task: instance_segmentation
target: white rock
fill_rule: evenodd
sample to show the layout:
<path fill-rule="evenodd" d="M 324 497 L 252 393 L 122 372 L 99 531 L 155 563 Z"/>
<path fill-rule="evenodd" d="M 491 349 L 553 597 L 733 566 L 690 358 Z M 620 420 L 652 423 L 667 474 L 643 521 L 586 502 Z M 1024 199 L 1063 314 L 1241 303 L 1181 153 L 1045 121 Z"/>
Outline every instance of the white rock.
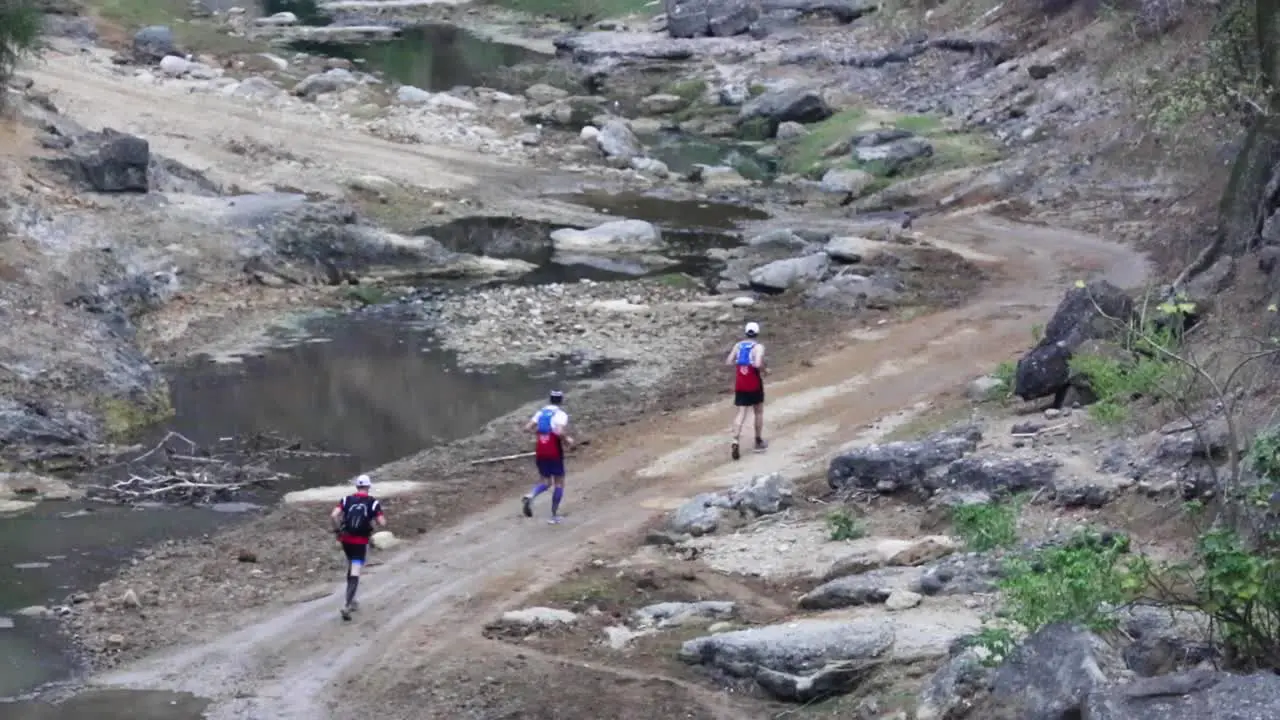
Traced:
<path fill-rule="evenodd" d="M 898 589 L 891 592 L 885 603 L 885 607 L 891 611 L 899 611 L 909 609 L 915 607 L 921 603 L 922 599 L 922 595 L 908 590 Z"/>
<path fill-rule="evenodd" d="M 402 541 L 398 538 L 390 531 L 383 530 L 373 534 L 370 539 L 374 547 L 380 550 L 387 550 L 401 544 Z"/>
<path fill-rule="evenodd" d="M 520 626 L 530 628 L 544 628 L 576 623 L 577 617 L 573 612 L 559 609 L 543 607 L 533 607 L 504 612 L 500 619 L 503 624 Z"/>
<path fill-rule="evenodd" d="M 264 18 L 259 18 L 255 21 L 258 25 L 271 26 L 284 26 L 293 25 L 298 22 L 297 16 L 291 12 L 280 12 Z"/>
<path fill-rule="evenodd" d="M 405 105 L 416 106 L 424 105 L 430 102 L 433 97 L 432 93 L 410 85 L 405 85 L 398 88 L 396 92 L 396 101 L 401 104 Z"/>
<path fill-rule="evenodd" d="M 28 617 L 34 617 L 39 618 L 50 617 L 54 615 L 54 611 L 47 607 L 37 605 L 33 605 L 17 610 L 14 614 L 19 616 Z"/>
<path fill-rule="evenodd" d="M 167 76 L 177 78 L 187 73 L 191 65 L 189 61 L 181 57 L 173 55 L 167 55 L 159 62 L 159 68 L 160 72 Z"/>
<path fill-rule="evenodd" d="M 0 616 L 0 630 L 11 629 L 15 627 L 15 623 L 11 618 Z"/>
<path fill-rule="evenodd" d="M 757 301 L 753 298 L 748 296 L 740 296 L 733 299 L 731 303 L 734 307 L 743 308 L 750 307 L 756 304 Z"/>
<path fill-rule="evenodd" d="M 469 112 L 474 112 L 479 110 L 478 106 L 471 102 L 460 98 L 455 97 L 447 93 L 439 93 L 432 96 L 428 104 L 430 107 L 439 109 L 443 108 L 452 109 Z"/>
<path fill-rule="evenodd" d="M 828 242 L 824 249 L 828 256 L 839 261 L 851 263 L 866 262 L 883 252 L 883 243 L 857 236 L 835 237 Z"/>
<path fill-rule="evenodd" d="M 597 143 L 600 135 L 600 130 L 594 126 L 588 125 L 582 128 L 580 132 L 580 137 L 584 142 Z"/>
<path fill-rule="evenodd" d="M 288 69 L 289 65 L 288 61 L 276 55 L 269 53 L 260 53 L 258 56 L 274 65 L 280 72 Z"/>
<path fill-rule="evenodd" d="M 594 228 L 583 230 L 565 228 L 552 232 L 550 237 L 556 250 L 563 252 L 603 253 L 607 254 L 622 253 L 639 253 L 650 252 L 660 248 L 662 244 L 661 232 L 652 224 L 641 220 L 628 219 L 608 222 Z"/>

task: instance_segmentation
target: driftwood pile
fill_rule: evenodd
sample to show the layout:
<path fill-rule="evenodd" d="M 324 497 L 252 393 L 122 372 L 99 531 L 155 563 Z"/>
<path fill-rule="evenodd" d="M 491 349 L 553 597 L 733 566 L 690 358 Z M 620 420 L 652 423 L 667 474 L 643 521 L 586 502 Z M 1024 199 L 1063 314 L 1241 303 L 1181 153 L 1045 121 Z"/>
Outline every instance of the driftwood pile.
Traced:
<path fill-rule="evenodd" d="M 103 469 L 101 475 L 108 484 L 93 485 L 87 488 L 90 497 L 100 501 L 123 504 L 150 502 L 173 504 L 194 504 L 226 502 L 243 489 L 267 487 L 292 475 L 272 468 L 272 461 L 284 458 L 313 457 L 335 457 L 343 454 L 302 449 L 301 444 L 270 435 L 258 434 L 246 439 L 221 437 L 212 447 L 201 447 L 180 433 L 169 432 L 158 444 L 137 456 Z"/>

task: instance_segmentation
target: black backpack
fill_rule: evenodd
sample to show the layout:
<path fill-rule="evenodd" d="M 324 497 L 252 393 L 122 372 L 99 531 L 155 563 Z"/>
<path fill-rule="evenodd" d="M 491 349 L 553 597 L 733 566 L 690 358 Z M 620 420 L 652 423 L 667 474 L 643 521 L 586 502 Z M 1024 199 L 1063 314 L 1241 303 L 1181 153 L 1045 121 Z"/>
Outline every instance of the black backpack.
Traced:
<path fill-rule="evenodd" d="M 343 511 L 342 529 L 343 533 L 359 537 L 368 537 L 372 534 L 377 503 L 372 497 L 352 495 L 343 500 Z"/>

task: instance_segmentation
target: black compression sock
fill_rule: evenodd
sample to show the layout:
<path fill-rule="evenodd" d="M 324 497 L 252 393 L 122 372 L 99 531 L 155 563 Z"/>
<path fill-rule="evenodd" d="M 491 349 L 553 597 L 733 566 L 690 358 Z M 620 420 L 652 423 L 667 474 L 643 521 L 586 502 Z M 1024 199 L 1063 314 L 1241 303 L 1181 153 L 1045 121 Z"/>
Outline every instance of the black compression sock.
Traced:
<path fill-rule="evenodd" d="M 348 576 L 347 581 L 346 598 L 346 602 L 348 606 L 354 601 L 359 581 L 359 576 Z"/>

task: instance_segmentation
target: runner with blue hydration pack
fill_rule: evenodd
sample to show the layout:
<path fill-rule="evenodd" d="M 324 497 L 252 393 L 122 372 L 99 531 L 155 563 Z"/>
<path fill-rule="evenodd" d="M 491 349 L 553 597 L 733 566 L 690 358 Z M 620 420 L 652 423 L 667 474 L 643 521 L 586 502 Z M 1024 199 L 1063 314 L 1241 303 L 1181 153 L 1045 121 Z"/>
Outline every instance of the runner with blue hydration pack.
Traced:
<path fill-rule="evenodd" d="M 764 346 L 757 340 L 760 330 L 758 323 L 750 322 L 745 325 L 745 340 L 735 343 L 726 358 L 726 363 L 735 367 L 734 394 L 734 403 L 737 408 L 732 430 L 731 456 L 735 461 L 740 458 L 739 438 L 749 409 L 754 412 L 755 448 L 758 453 L 768 447 L 767 442 L 762 438 L 764 393 L 763 377 L 767 372 L 764 356 Z"/>
<path fill-rule="evenodd" d="M 553 488 L 550 524 L 558 524 L 562 521 L 558 511 L 564 494 L 564 456 L 566 449 L 575 443 L 567 433 L 569 417 L 561 407 L 564 397 L 562 391 L 551 391 L 548 404 L 537 412 L 526 425 L 526 430 L 536 434 L 535 461 L 541 480 L 530 493 L 522 497 L 522 512 L 525 517 L 533 517 L 532 505 L 535 498 L 547 490 L 549 480 Z"/>

